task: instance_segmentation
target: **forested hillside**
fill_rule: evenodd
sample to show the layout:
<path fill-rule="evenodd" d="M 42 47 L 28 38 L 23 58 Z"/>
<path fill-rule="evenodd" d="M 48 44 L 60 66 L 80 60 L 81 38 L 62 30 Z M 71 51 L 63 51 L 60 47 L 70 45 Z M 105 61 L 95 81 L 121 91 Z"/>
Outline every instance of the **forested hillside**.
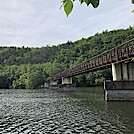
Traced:
<path fill-rule="evenodd" d="M 0 47 L 0 88 L 36 88 L 44 82 L 48 77 L 53 75 L 75 65 L 84 61 L 94 56 L 120 44 L 134 37 L 134 30 L 130 27 L 130 28 L 125 30 L 121 29 L 122 30 L 116 30 L 108 32 L 109 31 L 103 31 L 105 32 L 95 34 L 95 35 L 88 38 L 83 38 L 80 40 L 74 42 L 68 41 L 68 42 L 64 44 L 60 44 L 56 46 L 51 46 L 53 47 L 48 46 L 40 48 L 24 48 L 26 47 L 18 48 L 13 46 L 11 47 Z M 77 84 L 77 86 L 92 86 L 101 85 L 103 81 L 103 80 L 112 78 L 111 77 L 111 72 L 110 68 L 105 70 L 100 70 L 96 72 L 77 76 L 73 79 Z"/>

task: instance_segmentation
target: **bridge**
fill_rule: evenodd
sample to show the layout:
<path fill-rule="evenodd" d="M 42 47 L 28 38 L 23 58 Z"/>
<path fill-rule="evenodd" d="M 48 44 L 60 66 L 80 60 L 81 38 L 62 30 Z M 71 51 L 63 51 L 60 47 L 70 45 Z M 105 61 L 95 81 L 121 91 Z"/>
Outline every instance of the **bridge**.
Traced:
<path fill-rule="evenodd" d="M 115 96 L 121 92 L 118 91 L 126 90 L 124 91 L 129 90 L 133 91 L 133 92 L 130 93 L 125 93 L 125 95 L 130 96 L 127 94 L 131 94 L 131 101 L 133 99 L 134 101 L 134 92 L 134 90 L 131 89 L 134 89 L 134 62 L 132 62 L 132 60 L 134 57 L 134 38 L 118 46 L 104 52 L 92 58 L 91 58 L 84 62 L 66 70 L 57 74 L 56 75 L 49 78 L 50 84 L 51 85 L 57 85 L 57 80 L 62 80 L 62 85 L 67 84 L 72 84 L 72 77 L 77 75 L 94 71 L 101 69 L 112 67 L 112 69 L 113 81 L 105 81 L 106 99 L 109 100 L 118 100 L 118 95 L 117 96 L 117 98 L 113 96 Z M 123 95 L 123 100 L 126 99 L 130 99 L 130 97 L 127 97 Z M 116 92 L 115 95 L 113 93 L 114 91 L 111 93 L 111 90 L 113 90 L 113 88 Z M 110 94 L 112 95 L 110 98 Z M 133 93 L 133 97 L 132 94 L 132 93 Z"/>

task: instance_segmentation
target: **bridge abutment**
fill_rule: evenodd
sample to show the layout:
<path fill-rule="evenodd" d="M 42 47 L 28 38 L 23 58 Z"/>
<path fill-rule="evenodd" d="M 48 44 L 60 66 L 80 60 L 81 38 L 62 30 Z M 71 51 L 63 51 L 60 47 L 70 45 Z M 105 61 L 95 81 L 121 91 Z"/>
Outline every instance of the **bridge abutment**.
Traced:
<path fill-rule="evenodd" d="M 105 81 L 104 83 L 105 95 L 105 99 L 108 101 L 134 101 L 134 64 L 133 62 L 129 62 L 127 63 L 122 63 L 112 64 L 112 69 L 113 81 Z"/>

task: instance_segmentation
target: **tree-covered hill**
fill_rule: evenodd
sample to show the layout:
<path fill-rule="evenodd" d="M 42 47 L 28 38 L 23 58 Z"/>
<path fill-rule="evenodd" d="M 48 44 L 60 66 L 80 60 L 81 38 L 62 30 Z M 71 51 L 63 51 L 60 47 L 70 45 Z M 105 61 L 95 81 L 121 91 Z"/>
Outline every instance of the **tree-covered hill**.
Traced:
<path fill-rule="evenodd" d="M 67 43 L 56 45 L 58 46 L 51 46 L 53 47 L 48 46 L 40 48 L 29 48 L 21 47 L 23 48 L 11 47 L 0 47 L 0 88 L 35 88 L 42 84 L 47 78 L 48 77 L 53 75 L 57 73 L 84 61 L 94 56 L 120 44 L 123 42 L 132 38 L 134 38 L 134 31 L 131 27 L 125 30 L 123 29 L 111 31 L 105 31 L 101 33 L 98 33 L 93 36 L 87 38 L 83 38 L 80 40 L 74 42 L 68 41 Z M 74 81 L 76 82 L 78 86 L 90 86 L 99 85 L 101 84 L 103 80 L 107 79 L 112 76 L 111 75 L 110 69 L 108 70 L 100 71 L 92 73 L 82 75 L 75 77 Z"/>

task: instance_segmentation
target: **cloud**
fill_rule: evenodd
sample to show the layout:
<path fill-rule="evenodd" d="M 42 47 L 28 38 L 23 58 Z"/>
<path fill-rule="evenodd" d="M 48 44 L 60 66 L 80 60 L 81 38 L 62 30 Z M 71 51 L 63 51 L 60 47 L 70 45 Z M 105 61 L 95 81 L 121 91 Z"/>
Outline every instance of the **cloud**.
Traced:
<path fill-rule="evenodd" d="M 120 28 L 124 28 L 128 27 L 134 23 L 133 18 L 134 14 L 130 13 L 133 8 L 133 5 L 129 2 L 125 0 L 120 1 L 112 0 L 102 0 L 99 8 L 95 9 L 90 6 L 88 8 L 84 5 L 80 6 L 78 2 L 75 3 L 74 9 L 71 15 L 67 18 L 63 10 L 64 9 L 59 10 L 61 0 L 52 1 L 48 0 L 21 0 L 0 0 L 0 46 L 6 45 L 7 46 L 14 45 L 19 46 L 40 47 L 44 45 L 54 45 L 65 42 L 69 40 L 73 41 L 79 39 L 83 37 L 87 37 L 99 32 L 103 31 L 107 29 L 110 30 Z"/>

